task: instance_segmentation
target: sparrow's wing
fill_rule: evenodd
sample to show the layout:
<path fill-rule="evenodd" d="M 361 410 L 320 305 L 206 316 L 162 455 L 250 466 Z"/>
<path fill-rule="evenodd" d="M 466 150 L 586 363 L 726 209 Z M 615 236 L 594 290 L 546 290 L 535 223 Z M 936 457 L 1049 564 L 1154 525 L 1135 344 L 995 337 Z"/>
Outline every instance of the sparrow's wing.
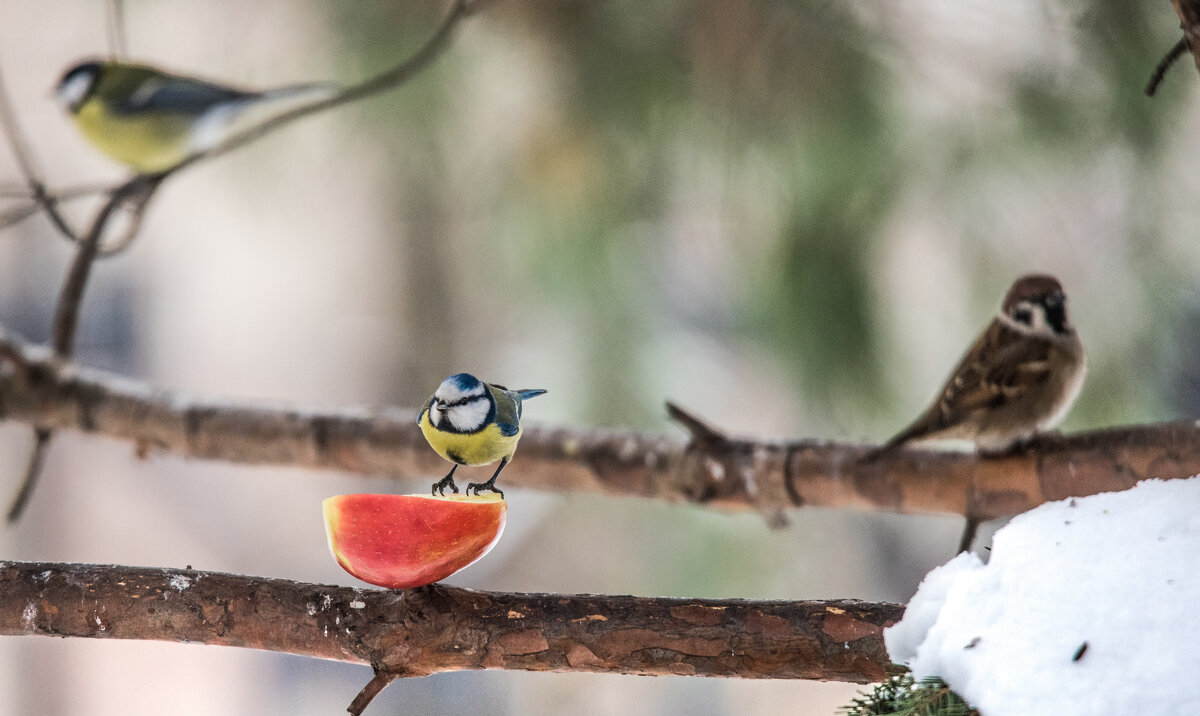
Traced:
<path fill-rule="evenodd" d="M 941 429 L 962 423 L 977 411 L 998 409 L 1027 395 L 1029 390 L 1039 387 L 1050 377 L 1049 359 L 1051 346 L 1049 342 L 1021 334 L 997 321 L 977 341 L 978 350 L 969 352 L 970 364 L 965 366 L 966 361 L 948 382 L 937 404 Z"/>
<path fill-rule="evenodd" d="M 993 410 L 1025 394 L 1027 390 L 1045 381 L 1049 375 L 1048 362 L 1050 343 L 1032 339 L 994 319 L 962 358 L 939 393 L 938 397 L 920 417 L 882 446 L 868 454 L 864 460 L 869 462 L 909 441 L 937 434 L 964 423 L 978 411 Z"/>

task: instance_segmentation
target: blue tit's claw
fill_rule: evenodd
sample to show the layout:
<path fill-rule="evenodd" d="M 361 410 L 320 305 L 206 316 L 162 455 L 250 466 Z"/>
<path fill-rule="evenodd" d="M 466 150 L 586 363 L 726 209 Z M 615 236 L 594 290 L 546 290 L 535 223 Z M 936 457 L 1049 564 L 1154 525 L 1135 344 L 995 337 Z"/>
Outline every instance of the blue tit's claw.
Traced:
<path fill-rule="evenodd" d="M 453 480 L 452 474 L 447 476 L 438 482 L 432 485 L 431 494 L 434 496 L 444 496 L 444 491 L 448 485 L 453 493 L 457 494 L 459 491 Z"/>
<path fill-rule="evenodd" d="M 504 495 L 503 491 L 496 487 L 492 481 L 490 481 L 483 483 L 469 483 L 466 489 L 466 495 L 470 496 L 474 489 L 474 495 L 478 496 L 481 491 L 485 490 L 496 493 L 503 499 Z"/>

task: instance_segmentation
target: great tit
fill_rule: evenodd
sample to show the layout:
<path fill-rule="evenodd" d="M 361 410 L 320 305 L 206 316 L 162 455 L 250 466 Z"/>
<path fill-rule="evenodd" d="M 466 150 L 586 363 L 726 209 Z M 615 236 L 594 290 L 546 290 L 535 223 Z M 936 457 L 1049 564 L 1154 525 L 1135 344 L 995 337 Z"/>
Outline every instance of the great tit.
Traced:
<path fill-rule="evenodd" d="M 155 174 L 167 170 L 193 155 L 211 149 L 227 137 L 235 121 L 250 108 L 278 100 L 295 99 L 311 94 L 311 102 L 335 93 L 335 87 L 327 84 L 294 85 L 260 92 L 238 90 L 194 78 L 170 74 L 150 66 L 113 61 L 85 61 L 67 71 L 57 85 L 56 97 L 72 115 L 79 130 L 93 145 L 112 158 L 143 174 Z"/>
<path fill-rule="evenodd" d="M 425 438 L 438 454 L 454 464 L 449 473 L 432 487 L 433 494 L 441 495 L 448 486 L 455 494 L 459 491 L 452 478 L 459 465 L 485 465 L 500 459 L 500 465 L 486 483 L 469 483 L 465 491 L 467 495 L 485 490 L 504 495 L 494 484 L 498 476 L 513 456 L 522 432 L 521 421 L 522 401 L 546 393 L 541 389 L 510 390 L 502 386 L 485 383 L 466 373 L 458 373 L 445 379 L 425 404 L 416 419 Z"/>

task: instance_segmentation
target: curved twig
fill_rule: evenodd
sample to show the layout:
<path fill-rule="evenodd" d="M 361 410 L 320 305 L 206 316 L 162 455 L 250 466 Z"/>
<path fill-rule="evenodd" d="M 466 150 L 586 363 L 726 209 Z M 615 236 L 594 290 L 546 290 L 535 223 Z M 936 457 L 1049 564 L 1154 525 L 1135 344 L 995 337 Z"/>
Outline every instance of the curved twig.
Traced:
<path fill-rule="evenodd" d="M 1165 75 L 1170 68 L 1188 49 L 1187 39 L 1181 38 L 1164 56 L 1156 67 L 1149 80 L 1144 90 L 1145 94 L 1150 97 L 1154 96 Z"/>

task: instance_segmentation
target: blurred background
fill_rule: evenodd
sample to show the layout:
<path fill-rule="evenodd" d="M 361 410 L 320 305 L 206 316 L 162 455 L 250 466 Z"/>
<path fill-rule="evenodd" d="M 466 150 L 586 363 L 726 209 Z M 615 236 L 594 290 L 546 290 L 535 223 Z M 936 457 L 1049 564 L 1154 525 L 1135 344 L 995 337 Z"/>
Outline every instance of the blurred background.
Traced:
<path fill-rule="evenodd" d="M 437 65 L 396 91 L 302 121 L 234 154 L 195 167 L 163 187 L 133 248 L 97 266 L 82 312 L 78 360 L 189 393 L 329 406 L 416 405 L 450 372 L 551 391 L 527 408 L 528 421 L 676 432 L 661 407 L 668 397 L 738 435 L 881 441 L 921 411 L 1018 274 L 1036 269 L 1060 276 L 1089 354 L 1090 375 L 1065 430 L 1192 416 L 1199 410 L 1200 268 L 1200 77 L 1186 55 L 1151 101 L 1141 91 L 1156 63 L 1180 36 L 1170 3 L 1064 0 L 851 0 L 597 1 L 501 0 L 467 21 Z M 906 602 L 924 573 L 953 555 L 960 519 L 804 509 L 775 531 L 759 517 L 654 502 L 510 490 L 510 526 L 496 550 L 450 583 L 495 590 L 787 599 L 852 598 Z M 63 433 L 54 442 L 42 484 L 21 524 L 0 532 L 2 558 L 185 567 L 354 585 L 327 554 L 318 501 L 340 492 L 423 491 L 438 475 L 412 482 L 155 458 L 139 463 L 127 444 Z M 226 648 L 74 639 L 0 639 L 0 714 L 339 714 L 370 676 L 366 667 Z M 123 4 L 130 58 L 258 89 L 306 80 L 358 81 L 407 57 L 438 23 L 446 3 L 417 1 L 160 3 L 131 0 Z M 831 714 L 859 689 L 837 684 L 487 672 L 445 674 L 392 684 L 368 713 L 476 714 Z M 0 0 L 0 64 L 22 127 L 52 188 L 122 178 L 122 171 L 82 142 L 50 95 L 61 72 L 81 58 L 108 53 L 106 3 Z M 0 233 L 0 324 L 43 342 L 72 249 L 40 216 Z M 0 423 L 0 500 L 16 489 L 31 440 L 28 427 Z M 22 182 L 8 147 L 0 148 L 0 187 Z M 93 207 L 71 205 L 81 222 Z"/>

